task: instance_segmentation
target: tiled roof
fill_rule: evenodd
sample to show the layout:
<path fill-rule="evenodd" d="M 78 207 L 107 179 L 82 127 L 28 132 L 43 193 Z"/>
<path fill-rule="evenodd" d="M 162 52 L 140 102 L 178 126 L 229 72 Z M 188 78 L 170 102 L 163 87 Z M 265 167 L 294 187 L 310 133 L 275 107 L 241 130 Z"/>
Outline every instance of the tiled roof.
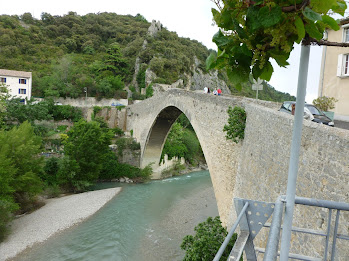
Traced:
<path fill-rule="evenodd" d="M 30 72 L 18 71 L 12 70 L 0 69 L 0 76 L 8 76 L 19 77 L 23 77 L 27 78 L 32 77 L 32 73 Z"/>

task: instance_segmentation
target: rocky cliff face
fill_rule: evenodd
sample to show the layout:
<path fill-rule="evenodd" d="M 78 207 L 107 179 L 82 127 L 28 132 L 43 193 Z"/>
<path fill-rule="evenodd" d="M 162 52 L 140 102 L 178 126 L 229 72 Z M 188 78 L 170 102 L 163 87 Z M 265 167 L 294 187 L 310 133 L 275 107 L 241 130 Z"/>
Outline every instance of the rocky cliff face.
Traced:
<path fill-rule="evenodd" d="M 213 71 L 208 73 L 204 72 L 200 67 L 202 67 L 202 62 L 194 56 L 194 64 L 192 65 L 191 74 L 185 73 L 183 74 L 182 78 L 177 79 L 177 81 L 171 84 L 167 84 L 153 83 L 157 79 L 157 75 L 148 67 L 145 73 L 145 82 L 148 87 L 152 82 L 152 86 L 154 93 L 159 92 L 166 91 L 173 88 L 180 88 L 194 91 L 198 90 L 202 90 L 206 87 L 209 87 L 212 91 L 216 88 L 222 89 L 223 94 L 230 94 L 230 90 L 226 84 L 223 80 L 219 79 L 217 71 Z M 155 37 L 162 29 L 162 24 L 158 21 L 153 20 L 148 30 L 148 36 Z M 139 90 L 137 81 L 136 80 L 137 75 L 140 69 L 140 59 L 137 57 L 135 65 L 135 70 L 133 78 L 131 85 L 135 87 L 137 91 L 141 91 L 143 95 L 145 92 L 145 90 Z M 144 40 L 142 50 L 147 49 L 147 40 Z"/>

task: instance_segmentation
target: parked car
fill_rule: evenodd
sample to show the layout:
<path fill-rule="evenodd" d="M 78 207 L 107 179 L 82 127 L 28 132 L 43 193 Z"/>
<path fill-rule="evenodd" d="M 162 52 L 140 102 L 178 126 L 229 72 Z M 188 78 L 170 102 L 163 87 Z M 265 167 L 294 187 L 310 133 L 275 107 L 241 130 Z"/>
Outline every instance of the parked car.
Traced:
<path fill-rule="evenodd" d="M 328 117 L 319 109 L 315 106 L 311 104 L 305 104 L 304 114 L 307 119 L 307 114 L 311 113 L 313 117 L 310 117 L 310 120 L 311 120 L 318 123 L 323 124 L 334 127 L 334 122 Z M 294 101 L 284 101 L 279 111 L 285 112 L 291 114 L 292 114 L 292 104 L 296 104 L 296 102 Z"/>

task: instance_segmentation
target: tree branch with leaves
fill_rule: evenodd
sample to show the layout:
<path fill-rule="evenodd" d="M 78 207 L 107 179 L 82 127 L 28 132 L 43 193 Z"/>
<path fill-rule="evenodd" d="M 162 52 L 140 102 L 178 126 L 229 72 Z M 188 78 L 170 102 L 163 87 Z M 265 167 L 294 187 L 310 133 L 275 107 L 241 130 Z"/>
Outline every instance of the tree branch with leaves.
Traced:
<path fill-rule="evenodd" d="M 206 61 L 207 69 L 225 69 L 230 80 L 234 85 L 236 89 L 241 90 L 243 83 L 248 81 L 251 73 L 254 79 L 260 78 L 269 82 L 274 70 L 270 60 L 274 59 L 279 66 L 284 67 L 290 64 L 287 61 L 295 43 L 309 44 L 328 45 L 334 46 L 333 44 L 322 39 L 326 29 L 339 30 L 339 22 L 330 16 L 328 12 L 337 13 L 343 16 L 347 6 L 345 0 L 254 0 L 213 0 L 219 10 L 212 8 L 213 18 L 220 29 L 213 37 L 213 42 L 215 42 L 218 48 L 218 53 L 212 52 Z"/>

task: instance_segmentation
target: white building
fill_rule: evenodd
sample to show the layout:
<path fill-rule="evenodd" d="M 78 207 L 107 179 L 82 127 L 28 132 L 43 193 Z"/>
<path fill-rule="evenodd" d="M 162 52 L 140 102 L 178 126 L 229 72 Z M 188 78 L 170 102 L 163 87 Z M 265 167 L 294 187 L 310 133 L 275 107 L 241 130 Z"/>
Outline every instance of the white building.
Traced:
<path fill-rule="evenodd" d="M 10 94 L 12 98 L 20 98 L 23 103 L 26 103 L 26 99 L 30 101 L 32 90 L 32 72 L 16 71 L 12 70 L 0 69 L 0 83 L 4 84 L 8 87 L 9 93 Z"/>

